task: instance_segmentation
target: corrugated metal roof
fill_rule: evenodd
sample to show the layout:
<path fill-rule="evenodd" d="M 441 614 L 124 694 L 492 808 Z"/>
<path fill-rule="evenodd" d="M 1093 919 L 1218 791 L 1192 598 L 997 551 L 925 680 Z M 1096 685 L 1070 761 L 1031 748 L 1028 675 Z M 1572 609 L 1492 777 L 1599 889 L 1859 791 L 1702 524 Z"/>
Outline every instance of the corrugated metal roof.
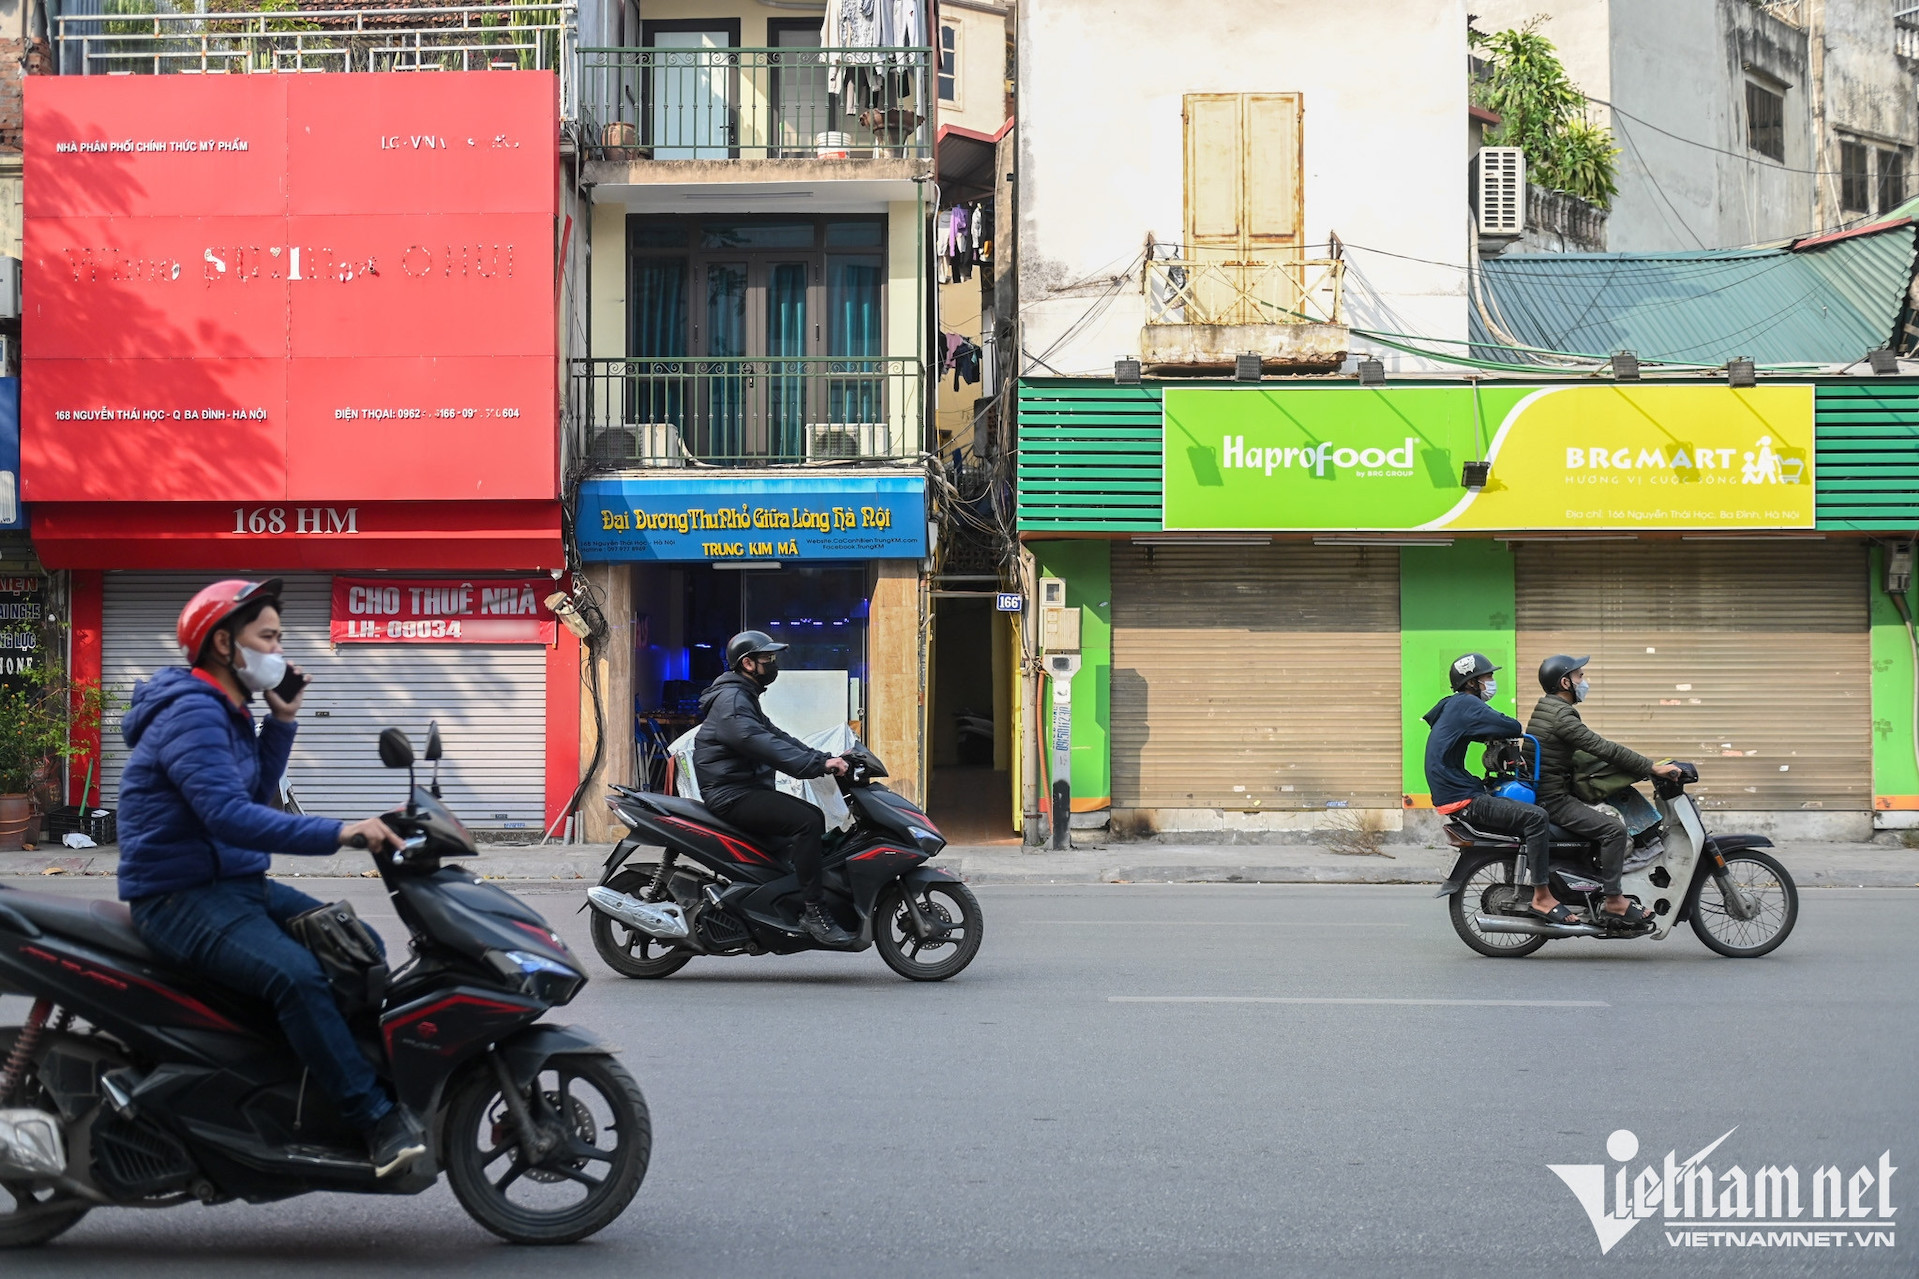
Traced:
<path fill-rule="evenodd" d="M 1910 223 L 1799 249 L 1755 249 L 1649 254 L 1529 254 L 1497 258 L 1481 264 L 1487 304 L 1495 321 L 1522 345 L 1603 357 L 1617 350 L 1632 350 L 1641 360 L 1714 365 L 1746 355 L 1763 364 L 1848 362 L 1890 342 L 1913 275 L 1916 229 Z M 1476 356 L 1511 361 L 1516 357 L 1497 343 L 1476 308 L 1469 308 Z"/>

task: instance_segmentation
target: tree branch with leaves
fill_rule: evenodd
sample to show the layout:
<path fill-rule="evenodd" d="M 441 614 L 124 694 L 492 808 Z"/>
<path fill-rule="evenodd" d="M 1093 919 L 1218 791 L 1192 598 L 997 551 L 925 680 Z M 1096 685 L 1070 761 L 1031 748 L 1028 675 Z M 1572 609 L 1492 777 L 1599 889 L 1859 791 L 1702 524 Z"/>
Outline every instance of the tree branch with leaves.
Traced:
<path fill-rule="evenodd" d="M 1617 192 L 1617 150 L 1611 130 L 1592 120 L 1585 95 L 1571 82 L 1553 43 L 1537 30 L 1546 19 L 1537 16 L 1522 26 L 1492 34 L 1469 31 L 1470 46 L 1484 53 L 1488 71 L 1472 83 L 1472 101 L 1501 117 L 1501 124 L 1485 136 L 1487 145 L 1519 147 L 1525 152 L 1529 181 L 1579 198 L 1606 209 Z"/>

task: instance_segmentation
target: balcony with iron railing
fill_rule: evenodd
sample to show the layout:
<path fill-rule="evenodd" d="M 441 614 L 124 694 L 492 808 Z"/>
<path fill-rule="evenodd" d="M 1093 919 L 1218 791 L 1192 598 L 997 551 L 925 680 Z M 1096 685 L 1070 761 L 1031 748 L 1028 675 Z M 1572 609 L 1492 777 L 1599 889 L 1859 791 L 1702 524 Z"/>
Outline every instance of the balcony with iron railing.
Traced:
<path fill-rule="evenodd" d="M 904 464 L 919 458 L 925 448 L 925 371 L 917 357 L 712 357 L 577 359 L 571 364 L 568 407 L 571 458 L 575 466 L 590 470 L 662 468 Z"/>
<path fill-rule="evenodd" d="M 801 162 L 820 167 L 819 176 L 871 177 L 870 161 L 892 161 L 923 169 L 932 155 L 929 48 L 780 48 L 588 47 L 580 52 L 580 135 L 588 160 L 624 165 L 678 161 L 773 162 L 790 172 Z"/>
<path fill-rule="evenodd" d="M 106 0 L 99 13 L 62 13 L 52 21 L 58 71 L 68 75 L 197 74 L 281 72 L 382 72 L 504 69 L 553 71 L 561 77 L 561 117 L 571 118 L 574 106 L 572 45 L 576 20 L 574 3 L 452 4 L 392 8 L 343 0 L 303 0 L 217 8 L 190 0 Z"/>
<path fill-rule="evenodd" d="M 1192 257 L 1148 260 L 1142 277 L 1147 311 L 1141 339 L 1141 360 L 1149 369 L 1162 373 L 1209 372 L 1232 367 L 1240 354 L 1258 354 L 1264 369 L 1277 372 L 1337 368 L 1344 360 L 1348 345 L 1342 297 L 1344 263 L 1340 260 L 1240 261 Z"/>

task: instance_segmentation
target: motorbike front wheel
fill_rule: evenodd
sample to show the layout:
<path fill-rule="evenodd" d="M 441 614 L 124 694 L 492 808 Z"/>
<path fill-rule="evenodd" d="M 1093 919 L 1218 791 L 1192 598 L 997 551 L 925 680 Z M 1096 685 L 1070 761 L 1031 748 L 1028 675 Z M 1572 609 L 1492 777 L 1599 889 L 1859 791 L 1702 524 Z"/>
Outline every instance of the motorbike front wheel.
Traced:
<path fill-rule="evenodd" d="M 33 1247 L 44 1244 L 73 1226 L 90 1210 L 89 1202 L 70 1193 L 25 1180 L 0 1179 L 0 1249 Z M 58 1107 L 39 1080 L 37 1060 L 29 1063 L 30 1072 L 10 1102 L 11 1106 L 41 1110 L 57 1114 Z M 0 1027 L 0 1062 L 11 1052 L 20 1027 Z"/>
<path fill-rule="evenodd" d="M 874 941 L 881 958 L 894 972 L 912 981 L 941 981 L 956 975 L 972 962 L 982 943 L 982 914 L 977 898 L 963 882 L 941 880 L 914 891 L 920 912 L 944 931 L 932 938 L 921 938 L 914 928 L 902 882 L 896 881 L 881 891 L 874 905 Z"/>
<path fill-rule="evenodd" d="M 1470 948 L 1484 956 L 1517 958 L 1531 955 L 1545 945 L 1549 938 L 1531 934 L 1488 933 L 1481 930 L 1476 921 L 1477 914 L 1504 914 L 1510 898 L 1523 890 L 1515 884 L 1515 860 L 1507 859 L 1485 861 L 1470 872 L 1460 890 L 1448 899 L 1450 918 L 1457 934 Z"/>
<path fill-rule="evenodd" d="M 694 956 L 693 952 L 680 945 L 658 939 L 589 908 L 591 936 L 597 953 L 608 966 L 623 976 L 646 979 L 664 978 L 684 967 Z M 658 870 L 657 864 L 628 864 L 606 885 L 618 892 L 636 896 L 651 883 Z"/>
<path fill-rule="evenodd" d="M 1741 958 L 1763 956 L 1782 944 L 1796 923 L 1798 898 L 1795 883 L 1781 863 L 1766 853 L 1743 849 L 1726 857 L 1725 884 L 1718 874 L 1707 874 L 1701 883 L 1689 920 L 1695 933 L 1703 943 L 1721 956 Z M 1751 918 L 1736 918 L 1728 898 L 1736 892 L 1750 912 Z"/>
<path fill-rule="evenodd" d="M 461 1084 L 447 1108 L 441 1159 L 458 1202 L 480 1225 L 509 1242 L 524 1244 L 569 1244 L 596 1233 L 618 1217 L 635 1195 L 647 1171 L 651 1148 L 650 1115 L 640 1088 L 628 1072 L 611 1057 L 600 1055 L 557 1055 L 547 1060 L 531 1085 L 521 1095 L 546 1149 L 532 1161 L 523 1150 L 523 1134 L 512 1115 L 490 1062 L 481 1060 Z"/>

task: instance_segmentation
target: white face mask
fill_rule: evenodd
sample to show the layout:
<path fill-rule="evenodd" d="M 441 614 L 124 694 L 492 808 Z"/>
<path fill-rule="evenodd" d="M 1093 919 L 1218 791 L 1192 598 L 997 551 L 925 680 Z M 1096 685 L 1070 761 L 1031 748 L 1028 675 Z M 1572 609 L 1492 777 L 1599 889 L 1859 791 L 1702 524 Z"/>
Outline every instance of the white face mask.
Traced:
<path fill-rule="evenodd" d="M 286 678 L 287 664 L 283 654 L 263 652 L 236 643 L 234 671 L 241 684 L 253 692 L 263 692 L 277 687 Z"/>
<path fill-rule="evenodd" d="M 1489 677 L 1482 681 L 1480 695 L 1483 701 L 1490 702 L 1496 696 L 1497 688 L 1497 680 Z"/>
<path fill-rule="evenodd" d="M 1574 684 L 1573 691 L 1575 703 L 1583 703 L 1587 698 L 1590 688 L 1589 682 L 1582 680 Z"/>

